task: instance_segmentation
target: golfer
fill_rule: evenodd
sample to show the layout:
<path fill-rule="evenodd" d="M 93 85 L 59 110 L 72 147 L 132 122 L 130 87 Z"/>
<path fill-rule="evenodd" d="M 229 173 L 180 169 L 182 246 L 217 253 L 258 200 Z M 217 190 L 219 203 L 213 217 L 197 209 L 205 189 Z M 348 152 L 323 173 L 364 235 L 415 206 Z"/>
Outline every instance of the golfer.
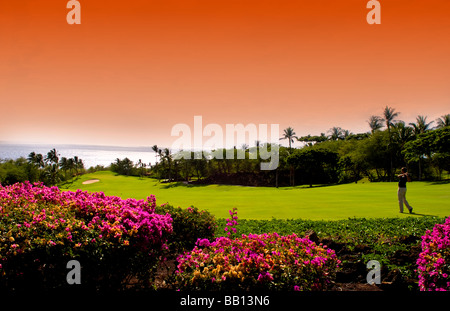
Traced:
<path fill-rule="evenodd" d="M 402 173 L 398 175 L 399 180 L 398 185 L 398 199 L 400 211 L 400 213 L 403 213 L 403 204 L 405 204 L 409 211 L 409 213 L 412 213 L 413 208 L 410 206 L 406 199 L 406 184 L 407 182 L 411 182 L 411 179 L 405 167 L 404 166 L 401 170 Z"/>

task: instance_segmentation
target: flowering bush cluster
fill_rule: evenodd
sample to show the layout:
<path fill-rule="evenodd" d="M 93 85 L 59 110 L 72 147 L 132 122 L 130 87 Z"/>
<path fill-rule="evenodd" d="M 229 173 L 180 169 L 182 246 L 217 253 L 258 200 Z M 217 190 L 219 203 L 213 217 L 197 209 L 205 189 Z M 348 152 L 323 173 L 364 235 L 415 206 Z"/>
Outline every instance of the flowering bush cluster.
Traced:
<path fill-rule="evenodd" d="M 42 184 L 25 182 L 5 187 L 0 186 L 0 287 L 12 288 L 20 285 L 36 286 L 36 284 L 53 287 L 62 286 L 66 283 L 65 276 L 67 272 L 66 263 L 72 259 L 80 260 L 83 272 L 83 284 L 95 286 L 102 284 L 109 287 L 120 287 L 126 278 L 137 278 L 147 283 L 152 272 L 167 246 L 166 241 L 172 230 L 172 219 L 169 214 L 162 215 L 155 213 L 156 203 L 154 196 L 149 196 L 147 200 L 123 199 L 98 193 L 90 193 L 79 190 L 75 192 L 62 192 L 56 187 L 47 187 Z"/>
<path fill-rule="evenodd" d="M 442 291 L 450 290 L 450 217 L 442 224 L 436 224 L 432 231 L 427 230 L 425 234 L 422 238 L 422 250 L 417 261 L 419 277 L 419 286 L 421 291 Z"/>
<path fill-rule="evenodd" d="M 237 212 L 237 208 L 233 208 L 233 210 L 230 210 L 229 213 L 231 217 L 231 219 L 226 219 L 226 226 L 224 230 L 229 237 L 234 237 L 237 231 L 236 227 L 238 224 L 237 220 L 238 220 Z"/>
<path fill-rule="evenodd" d="M 275 233 L 255 235 L 255 234 L 243 235 L 239 238 L 231 239 L 227 237 L 220 237 L 212 242 L 206 239 L 199 239 L 194 249 L 179 256 L 176 274 L 177 287 L 184 290 L 253 290 L 257 289 L 268 290 L 325 290 L 332 283 L 339 263 L 334 251 L 325 247 L 327 246 L 318 245 L 306 238 L 301 238 L 294 234 L 286 236 L 281 236 Z"/>

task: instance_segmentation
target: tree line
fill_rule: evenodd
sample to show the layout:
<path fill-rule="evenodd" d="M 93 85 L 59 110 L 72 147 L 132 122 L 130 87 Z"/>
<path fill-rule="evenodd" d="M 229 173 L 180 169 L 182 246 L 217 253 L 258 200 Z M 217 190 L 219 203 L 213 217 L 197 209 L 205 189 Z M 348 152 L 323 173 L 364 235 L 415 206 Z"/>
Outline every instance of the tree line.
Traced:
<path fill-rule="evenodd" d="M 340 127 L 332 127 L 325 133 L 298 137 L 292 127 L 285 128 L 279 141 L 288 141 L 287 147 L 277 144 L 279 155 L 279 165 L 274 171 L 262 171 L 259 166 L 264 160 L 260 153 L 262 149 L 271 152 L 274 144 L 256 141 L 253 147 L 246 145 L 236 146 L 231 150 L 214 150 L 214 153 L 223 152 L 223 159 L 218 159 L 206 151 L 200 152 L 201 156 L 192 152 L 190 158 L 173 152 L 168 148 L 163 148 L 153 145 L 149 151 L 155 153 L 155 165 L 144 163 L 140 160 L 135 163 L 128 158 L 122 159 L 117 158 L 109 167 L 96 167 L 85 170 L 83 161 L 76 156 L 72 158 L 61 157 L 54 148 L 44 155 L 31 152 L 28 157 L 15 160 L 0 160 L 0 181 L 3 185 L 28 180 L 32 182 L 41 181 L 48 185 L 52 185 L 71 180 L 82 173 L 108 169 L 118 174 L 156 178 L 162 182 L 182 182 L 204 184 L 229 184 L 259 186 L 288 186 L 356 182 L 366 177 L 369 181 L 395 181 L 396 172 L 405 165 L 415 180 L 440 180 L 448 176 L 450 169 L 450 114 L 444 115 L 436 120 L 429 122 L 426 116 L 419 115 L 414 122 L 407 124 L 399 119 L 400 113 L 387 105 L 380 116 L 373 115 L 366 121 L 370 131 L 355 134 Z M 244 160 L 237 157 L 238 152 L 246 154 Z M 301 143 L 301 147 L 292 147 L 295 142 Z M 235 154 L 233 158 L 226 157 L 227 153 Z"/>
<path fill-rule="evenodd" d="M 57 150 L 53 147 L 45 156 L 39 153 L 31 152 L 27 158 L 21 157 L 17 159 L 0 160 L 0 183 L 3 185 L 10 185 L 19 182 L 29 181 L 32 182 L 42 182 L 46 185 L 51 186 L 66 181 L 70 181 L 74 178 L 85 172 L 83 160 L 76 156 L 71 158 L 61 157 Z"/>
<path fill-rule="evenodd" d="M 446 114 L 434 121 L 428 122 L 426 116 L 419 115 L 414 122 L 407 124 L 399 118 L 400 113 L 393 108 L 386 106 L 381 116 L 372 115 L 367 121 L 369 132 L 355 134 L 340 127 L 332 127 L 327 132 L 316 136 L 310 135 L 298 137 L 292 127 L 285 128 L 280 139 L 288 141 L 288 147 L 279 146 L 279 167 L 273 171 L 261 171 L 258 149 L 263 143 L 256 141 L 254 148 L 247 145 L 234 148 L 235 155 L 239 149 L 245 152 L 245 159 L 225 159 L 210 158 L 207 152 L 202 152 L 202 156 L 197 159 L 192 154 L 191 159 L 181 158 L 174 154 L 167 148 L 159 148 L 156 144 L 152 148 L 156 159 L 156 164 L 148 168 L 148 174 L 163 181 L 183 181 L 197 183 L 218 183 L 263 186 L 288 186 L 356 182 L 363 178 L 373 181 L 395 181 L 396 172 L 405 165 L 416 180 L 440 180 L 445 172 L 450 172 L 450 114 Z M 293 147 L 294 142 L 301 142 L 302 146 L 297 148 Z M 249 156 L 257 153 L 256 160 Z M 228 151 L 223 149 L 224 155 Z"/>

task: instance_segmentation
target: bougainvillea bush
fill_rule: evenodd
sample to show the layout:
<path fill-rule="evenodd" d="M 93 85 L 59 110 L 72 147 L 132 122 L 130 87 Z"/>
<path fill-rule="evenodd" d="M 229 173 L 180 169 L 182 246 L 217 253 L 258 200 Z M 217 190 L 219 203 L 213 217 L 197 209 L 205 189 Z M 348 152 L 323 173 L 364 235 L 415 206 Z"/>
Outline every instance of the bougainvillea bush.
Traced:
<path fill-rule="evenodd" d="M 419 277 L 419 286 L 421 291 L 446 291 L 450 290 L 450 217 L 442 224 L 436 224 L 431 232 L 429 229 L 422 238 L 422 250 L 417 261 Z"/>
<path fill-rule="evenodd" d="M 144 200 L 124 199 L 97 193 L 61 191 L 56 187 L 47 187 L 40 183 L 33 184 L 26 182 L 4 187 L 0 185 L 0 288 L 12 289 L 25 287 L 52 288 L 66 286 L 67 262 L 73 259 L 80 261 L 82 286 L 88 287 L 120 289 L 127 285 L 127 281 L 132 280 L 136 286 L 148 286 L 158 263 L 167 247 L 167 237 L 172 233 L 172 219 L 169 214 L 162 215 L 155 213 L 156 202 L 153 195 Z"/>
<path fill-rule="evenodd" d="M 183 290 L 264 290 L 325 290 L 332 284 L 339 262 L 333 250 L 325 248 L 326 246 L 318 245 L 306 238 L 301 238 L 294 234 L 286 236 L 281 236 L 276 233 L 251 234 L 232 239 L 227 237 L 220 237 L 211 242 L 206 239 L 199 240 L 193 250 L 179 256 L 176 277 L 178 289 Z"/>

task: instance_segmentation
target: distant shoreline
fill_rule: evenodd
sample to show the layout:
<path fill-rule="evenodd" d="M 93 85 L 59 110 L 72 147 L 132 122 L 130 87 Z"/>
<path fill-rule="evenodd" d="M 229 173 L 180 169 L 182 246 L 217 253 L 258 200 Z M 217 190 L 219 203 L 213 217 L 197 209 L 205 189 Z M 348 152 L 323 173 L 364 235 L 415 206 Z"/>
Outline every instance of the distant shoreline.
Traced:
<path fill-rule="evenodd" d="M 42 144 L 20 143 L 11 143 L 2 141 L 0 144 L 0 160 L 16 160 L 22 157 L 27 158 L 31 152 L 39 153 L 45 156 L 51 149 L 55 148 L 61 157 L 65 157 L 70 158 L 76 156 L 84 162 L 85 168 L 94 167 L 98 165 L 106 167 L 108 166 L 118 158 L 122 159 L 127 157 L 134 162 L 138 162 L 140 160 L 145 163 L 150 163 L 154 164 L 155 160 L 155 153 L 151 149 L 151 147 L 135 147 L 113 146 L 91 145 L 67 144 Z"/>
<path fill-rule="evenodd" d="M 32 143 L 12 142 L 0 141 L 0 146 L 30 146 L 42 148 L 45 147 L 50 147 L 51 149 L 60 147 L 63 148 L 86 149 L 99 150 L 112 150 L 143 151 L 154 152 L 151 150 L 151 146 L 126 146 L 106 145 L 102 145 L 80 144 L 66 144 L 60 143 L 56 144 L 46 143 Z"/>

